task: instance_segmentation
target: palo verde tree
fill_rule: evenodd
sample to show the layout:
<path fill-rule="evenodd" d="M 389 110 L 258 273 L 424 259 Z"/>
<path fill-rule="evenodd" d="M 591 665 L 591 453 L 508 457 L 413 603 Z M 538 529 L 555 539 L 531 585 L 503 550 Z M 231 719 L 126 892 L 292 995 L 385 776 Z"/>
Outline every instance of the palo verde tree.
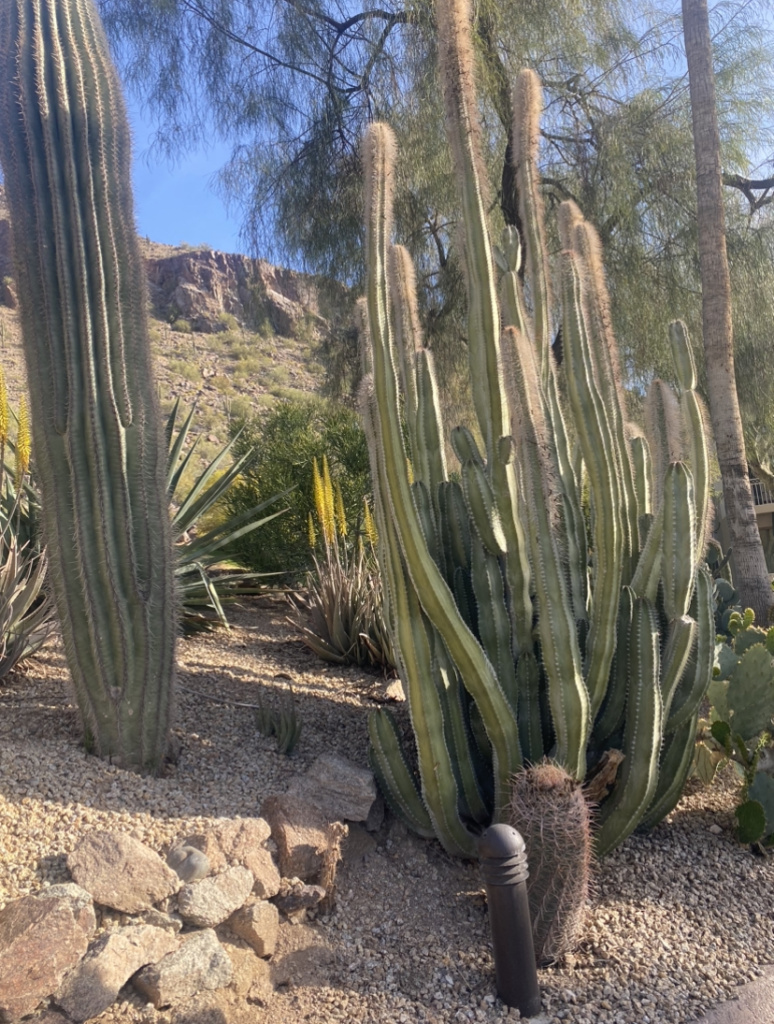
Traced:
<path fill-rule="evenodd" d="M 224 194 L 242 209 L 245 241 L 261 253 L 360 284 L 362 231 L 360 136 L 366 123 L 383 117 L 393 125 L 408 168 L 396 181 L 395 222 L 416 265 L 423 329 L 439 363 L 456 364 L 466 335 L 458 241 L 459 208 L 442 131 L 437 84 L 435 14 L 430 0 L 386 0 L 365 6 L 332 0 L 272 4 L 257 0 L 97 0 L 126 83 L 158 118 L 158 145 L 172 153 L 214 131 L 233 144 L 233 154 L 220 179 Z M 611 291 L 611 308 L 628 380 L 643 386 L 654 372 L 672 373 L 665 328 L 668 315 L 681 315 L 695 338 L 700 337 L 690 110 L 679 7 L 671 0 L 652 3 L 587 0 L 480 0 L 473 23 L 485 161 L 499 191 L 493 197 L 495 218 L 518 225 L 518 204 L 509 154 L 512 118 L 508 84 L 523 66 L 533 67 L 544 83 L 546 97 L 540 159 L 543 193 L 549 208 L 571 198 L 597 227 L 605 248 Z M 773 150 L 774 77 L 764 0 L 729 1 L 711 11 L 733 292 L 739 296 L 735 340 L 740 371 L 755 363 L 767 340 L 774 311 L 774 230 L 766 209 L 765 172 L 754 165 Z M 764 440 L 774 403 L 774 369 L 766 359 L 743 392 L 743 420 Z"/>

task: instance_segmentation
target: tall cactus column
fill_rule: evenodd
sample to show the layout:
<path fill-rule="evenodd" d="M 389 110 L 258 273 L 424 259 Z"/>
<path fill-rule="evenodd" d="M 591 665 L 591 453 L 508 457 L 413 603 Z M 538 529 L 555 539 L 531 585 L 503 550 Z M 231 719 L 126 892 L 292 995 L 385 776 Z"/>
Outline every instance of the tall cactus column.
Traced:
<path fill-rule="evenodd" d="M 122 97 L 93 0 L 3 0 L 0 11 L 0 152 L 10 208 L 31 402 L 35 462 L 40 481 L 53 584 L 70 669 L 88 746 L 125 767 L 143 771 L 157 771 L 166 750 L 172 703 L 176 622 L 173 567 L 164 479 L 163 441 L 150 363 L 142 264 L 135 234 L 130 179 L 130 138 Z"/>

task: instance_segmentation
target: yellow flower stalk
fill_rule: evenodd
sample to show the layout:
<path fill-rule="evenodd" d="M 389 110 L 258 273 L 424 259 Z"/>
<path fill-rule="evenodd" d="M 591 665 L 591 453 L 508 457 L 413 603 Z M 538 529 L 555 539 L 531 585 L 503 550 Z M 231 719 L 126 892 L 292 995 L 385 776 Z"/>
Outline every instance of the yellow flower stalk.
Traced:
<path fill-rule="evenodd" d="M 330 544 L 334 543 L 336 531 L 335 518 L 334 495 L 327 456 L 324 454 L 322 462 L 322 499 L 323 513 L 320 517 L 320 521 L 326 543 Z"/>
<path fill-rule="evenodd" d="M 310 548 L 314 549 L 316 545 L 316 532 L 313 517 L 311 511 L 308 514 L 308 540 Z"/>
<path fill-rule="evenodd" d="M 373 516 L 367 499 L 364 498 L 364 513 L 363 526 L 365 535 L 372 547 L 376 546 L 378 538 L 378 534 Z"/>
<path fill-rule="evenodd" d="M 9 416 L 8 396 L 4 372 L 0 366 L 0 444 L 5 444 L 8 438 Z"/>
<path fill-rule="evenodd" d="M 339 482 L 337 481 L 334 488 L 335 508 L 335 518 L 339 536 L 343 538 L 347 537 L 347 525 L 342 492 Z"/>
<path fill-rule="evenodd" d="M 29 416 L 26 398 L 22 396 L 20 400 L 18 418 L 18 426 L 16 448 L 16 483 L 18 487 L 29 468 L 31 452 L 31 442 Z"/>

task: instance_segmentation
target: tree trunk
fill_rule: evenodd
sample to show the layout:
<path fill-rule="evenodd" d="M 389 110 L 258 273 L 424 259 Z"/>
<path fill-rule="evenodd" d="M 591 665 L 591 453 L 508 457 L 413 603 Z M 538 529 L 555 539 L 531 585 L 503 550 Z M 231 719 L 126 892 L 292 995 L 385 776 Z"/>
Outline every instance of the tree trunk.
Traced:
<path fill-rule="evenodd" d="M 726 515 L 730 532 L 735 572 L 734 582 L 739 591 L 743 607 L 752 607 L 760 624 L 767 624 L 773 597 L 757 523 L 748 473 L 735 379 L 730 284 L 726 247 L 719 139 L 707 0 L 682 0 L 683 27 L 689 76 L 697 182 L 698 240 L 702 289 L 702 318 L 710 416 L 722 478 Z"/>

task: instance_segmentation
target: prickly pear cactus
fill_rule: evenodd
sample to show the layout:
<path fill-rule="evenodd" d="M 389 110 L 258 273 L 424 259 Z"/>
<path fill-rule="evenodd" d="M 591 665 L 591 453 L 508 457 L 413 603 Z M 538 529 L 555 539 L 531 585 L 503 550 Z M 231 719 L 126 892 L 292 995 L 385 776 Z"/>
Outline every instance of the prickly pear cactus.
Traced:
<path fill-rule="evenodd" d="M 713 679 L 708 692 L 711 709 L 710 720 L 702 723 L 702 740 L 697 749 L 697 772 L 705 782 L 711 781 L 718 764 L 727 759 L 734 763 L 742 779 L 741 801 L 736 810 L 738 836 L 741 842 L 771 844 L 774 840 L 774 680 L 774 626 L 767 632 L 755 626 L 753 610 L 748 609 L 742 614 L 735 612 L 729 618 L 730 645 L 722 641 L 717 644 Z"/>
<path fill-rule="evenodd" d="M 536 958 L 539 964 L 551 963 L 576 947 L 583 927 L 589 890 L 592 839 L 589 806 L 581 787 L 561 766 L 549 760 L 527 768 L 515 774 L 509 806 L 509 823 L 521 833 L 526 845 L 529 875 L 527 884 Z"/>

